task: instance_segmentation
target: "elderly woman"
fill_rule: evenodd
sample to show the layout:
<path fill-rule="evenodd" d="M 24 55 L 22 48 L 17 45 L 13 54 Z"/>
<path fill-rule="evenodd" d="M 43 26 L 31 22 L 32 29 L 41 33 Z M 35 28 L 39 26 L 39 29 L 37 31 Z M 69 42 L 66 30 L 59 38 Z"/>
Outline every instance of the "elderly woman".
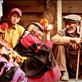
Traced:
<path fill-rule="evenodd" d="M 26 72 L 24 73 L 27 73 L 28 81 L 31 82 L 51 82 L 58 81 L 60 79 L 60 75 L 61 75 L 58 67 L 55 61 L 54 62 L 54 57 L 52 53 L 51 52 L 52 47 L 53 43 L 52 41 L 46 39 L 45 41 L 44 38 L 44 29 L 42 25 L 38 23 L 33 23 L 29 24 L 26 31 L 25 31 L 24 35 L 21 39 L 19 44 L 15 47 L 15 49 L 20 55 L 25 56 L 27 57 L 27 61 L 26 59 L 22 67 L 25 67 L 22 69 Z"/>

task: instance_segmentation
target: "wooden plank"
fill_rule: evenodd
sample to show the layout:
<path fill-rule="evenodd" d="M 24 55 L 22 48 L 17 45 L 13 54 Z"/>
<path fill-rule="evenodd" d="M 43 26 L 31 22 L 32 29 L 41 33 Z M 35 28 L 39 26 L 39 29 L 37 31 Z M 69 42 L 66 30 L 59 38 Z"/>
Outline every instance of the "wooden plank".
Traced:
<path fill-rule="evenodd" d="M 36 6 L 34 5 L 20 6 L 22 5 L 13 5 L 15 6 L 11 5 L 13 6 L 7 6 L 7 8 L 5 8 L 5 11 L 9 12 L 12 8 L 17 7 L 21 9 L 23 13 L 24 12 L 30 12 L 28 13 L 33 12 L 38 12 L 42 13 L 44 10 L 42 5 L 37 6 L 36 4 Z"/>
<path fill-rule="evenodd" d="M 44 2 L 44 0 L 23 0 L 25 1 L 21 0 L 4 0 L 4 3 L 8 4 L 6 3 L 12 3 L 9 5 L 13 4 L 11 5 L 15 4 L 19 5 L 18 4 L 24 5 L 31 4 L 35 5 L 34 4 L 40 5 L 38 4 L 43 4 Z"/>
<path fill-rule="evenodd" d="M 82 0 L 62 0 L 62 12 L 65 13 L 82 13 Z"/>
<path fill-rule="evenodd" d="M 59 81 L 61 82 L 82 82 L 82 80 L 78 80 L 76 81 L 76 79 L 70 79 L 67 81 Z"/>
<path fill-rule="evenodd" d="M 37 1 L 11 1 L 7 0 L 9 1 L 4 2 L 3 7 L 5 6 L 7 7 L 3 9 L 5 9 L 5 11 L 9 12 L 9 10 L 10 10 L 15 7 L 21 8 L 20 9 L 24 12 L 43 12 L 44 10 L 43 4 L 44 6 L 43 2 L 39 1 L 35 0 Z"/>

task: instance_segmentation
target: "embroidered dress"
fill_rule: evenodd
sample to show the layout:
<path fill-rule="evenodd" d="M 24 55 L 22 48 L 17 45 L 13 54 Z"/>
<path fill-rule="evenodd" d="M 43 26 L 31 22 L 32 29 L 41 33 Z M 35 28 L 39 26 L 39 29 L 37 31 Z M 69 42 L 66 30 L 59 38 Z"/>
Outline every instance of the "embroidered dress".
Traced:
<path fill-rule="evenodd" d="M 22 67 L 22 68 L 25 72 L 26 73 L 28 78 L 28 82 L 54 82 L 58 80 L 59 80 L 61 75 L 60 70 L 58 66 L 54 60 L 53 65 L 54 66 L 52 66 L 50 61 L 48 61 L 48 59 L 50 51 L 46 51 L 48 47 L 49 48 L 51 49 L 53 44 L 53 43 L 54 42 L 50 41 L 47 40 L 43 42 L 38 38 L 34 35 L 30 33 L 30 35 L 29 33 L 26 37 L 22 38 L 18 45 L 14 48 L 20 55 L 28 57 L 27 58 L 27 59 L 24 63 Z M 50 58 L 51 58 L 50 60 L 53 61 L 53 55 L 51 55 Z M 45 46 L 43 46 L 43 49 L 41 45 L 42 45 L 45 44 Z"/>

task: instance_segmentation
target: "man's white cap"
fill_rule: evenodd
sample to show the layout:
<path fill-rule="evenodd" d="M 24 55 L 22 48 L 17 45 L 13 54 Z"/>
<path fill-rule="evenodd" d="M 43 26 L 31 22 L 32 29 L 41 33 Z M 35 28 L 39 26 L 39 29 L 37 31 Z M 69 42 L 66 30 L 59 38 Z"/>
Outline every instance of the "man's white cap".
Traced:
<path fill-rule="evenodd" d="M 71 15 L 64 16 L 63 19 L 65 21 L 71 21 L 80 22 L 81 21 L 81 17 L 79 15 L 73 14 L 69 14 Z"/>

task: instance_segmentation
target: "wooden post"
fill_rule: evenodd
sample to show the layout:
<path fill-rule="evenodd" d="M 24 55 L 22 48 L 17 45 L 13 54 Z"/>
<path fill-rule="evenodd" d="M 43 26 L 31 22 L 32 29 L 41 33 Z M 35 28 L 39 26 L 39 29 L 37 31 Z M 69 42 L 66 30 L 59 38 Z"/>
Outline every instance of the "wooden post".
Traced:
<path fill-rule="evenodd" d="M 3 5 L 2 7 L 3 0 L 0 0 L 0 19 L 3 15 Z"/>
<path fill-rule="evenodd" d="M 77 63 L 77 67 L 76 76 L 76 80 L 78 80 L 78 79 L 79 67 L 80 55 L 80 46 L 78 49 L 78 54 Z"/>
<path fill-rule="evenodd" d="M 61 30 L 62 28 L 62 0 L 57 0 L 57 27 L 58 29 L 56 30 Z"/>

